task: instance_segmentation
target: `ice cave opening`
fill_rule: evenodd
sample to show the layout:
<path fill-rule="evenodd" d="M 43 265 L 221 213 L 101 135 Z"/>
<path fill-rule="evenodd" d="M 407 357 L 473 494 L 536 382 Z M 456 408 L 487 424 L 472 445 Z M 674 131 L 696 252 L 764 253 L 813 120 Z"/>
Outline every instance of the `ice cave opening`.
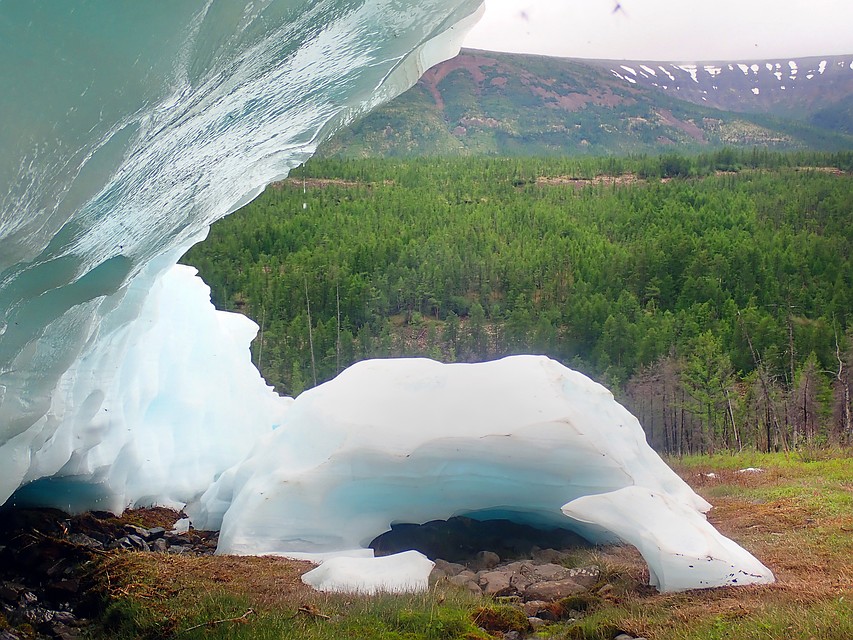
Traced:
<path fill-rule="evenodd" d="M 393 523 L 390 530 L 374 538 L 368 545 L 377 557 L 395 554 L 409 550 L 419 551 L 433 561 L 440 559 L 450 562 L 465 564 L 471 561 L 479 552 L 488 551 L 495 553 L 501 560 L 510 559 L 530 558 L 539 550 L 565 550 L 590 547 L 591 543 L 568 528 L 532 526 L 524 523 L 523 513 L 521 518 L 516 519 L 492 517 L 485 519 L 462 516 L 454 516 L 444 520 L 434 520 L 422 524 L 404 523 Z"/>

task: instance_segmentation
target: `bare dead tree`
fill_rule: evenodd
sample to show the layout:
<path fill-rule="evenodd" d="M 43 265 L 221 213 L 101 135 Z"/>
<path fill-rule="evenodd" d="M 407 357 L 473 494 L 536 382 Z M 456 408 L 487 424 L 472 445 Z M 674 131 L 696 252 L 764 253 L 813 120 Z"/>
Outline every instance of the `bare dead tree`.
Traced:
<path fill-rule="evenodd" d="M 851 416 L 850 387 L 848 363 L 842 353 L 838 337 L 838 333 L 836 328 L 835 335 L 836 356 L 838 361 L 838 370 L 834 375 L 841 392 L 841 421 L 842 439 L 846 439 L 849 443 L 853 437 L 853 428 Z"/>
<path fill-rule="evenodd" d="M 317 386 L 317 381 L 315 357 L 313 338 L 313 332 L 310 308 L 310 302 L 308 292 L 307 279 L 307 275 L 304 275 L 304 282 L 306 302 L 308 325 L 309 342 L 312 370 L 312 375 L 314 386 Z"/>
<path fill-rule="evenodd" d="M 770 391 L 770 383 L 768 379 L 768 373 L 760 357 L 754 348 L 749 332 L 746 327 L 739 310 L 738 313 L 738 319 L 747 341 L 759 379 L 768 419 L 768 426 L 772 425 L 777 440 L 782 446 L 784 451 L 788 452 L 788 444 L 780 424 L 774 403 Z M 767 446 L 769 452 L 771 440 L 769 432 Z"/>

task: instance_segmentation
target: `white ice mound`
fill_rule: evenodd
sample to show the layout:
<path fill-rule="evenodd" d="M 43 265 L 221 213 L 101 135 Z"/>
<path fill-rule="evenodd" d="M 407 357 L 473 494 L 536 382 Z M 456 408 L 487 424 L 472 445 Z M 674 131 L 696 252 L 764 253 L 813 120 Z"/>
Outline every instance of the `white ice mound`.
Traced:
<path fill-rule="evenodd" d="M 302 576 L 302 581 L 320 591 L 371 594 L 379 592 L 419 592 L 428 590 L 428 578 L 434 563 L 418 551 L 408 551 L 379 558 L 365 557 L 337 557 L 326 560 L 318 567 Z"/>
<path fill-rule="evenodd" d="M 649 566 L 650 583 L 661 591 L 671 592 L 699 588 L 772 583 L 774 579 L 773 573 L 747 551 L 715 530 L 702 515 L 669 496 L 638 486 L 630 486 L 608 493 L 581 497 L 564 506 L 562 510 L 568 517 L 606 527 L 624 541 L 637 547 Z"/>
<path fill-rule="evenodd" d="M 695 493 L 648 447 L 639 423 L 604 387 L 546 357 L 516 356 L 489 363 L 447 365 L 424 359 L 376 360 L 356 364 L 334 380 L 297 397 L 280 428 L 260 441 L 245 461 L 226 472 L 192 510 L 196 527 L 221 529 L 219 553 L 316 555 L 365 547 L 394 522 L 420 523 L 460 515 L 510 518 L 519 522 L 571 528 L 594 540 L 606 540 L 622 533 L 594 517 L 572 520 L 562 514 L 561 506 L 577 498 L 638 486 L 666 496 L 671 503 L 698 518 L 711 506 Z M 702 576 L 697 573 L 695 587 L 701 587 Z"/>

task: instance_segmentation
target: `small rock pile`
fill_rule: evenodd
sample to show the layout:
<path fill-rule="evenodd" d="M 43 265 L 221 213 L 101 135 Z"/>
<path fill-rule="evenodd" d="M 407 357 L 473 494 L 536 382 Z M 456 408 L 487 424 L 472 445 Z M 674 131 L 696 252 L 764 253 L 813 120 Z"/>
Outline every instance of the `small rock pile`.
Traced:
<path fill-rule="evenodd" d="M 605 581 L 598 566 L 568 567 L 569 561 L 576 549 L 557 550 L 553 549 L 540 549 L 534 546 L 526 558 L 503 560 L 493 551 L 480 551 L 462 563 L 436 559 L 430 578 L 430 585 L 444 582 L 464 588 L 477 595 L 489 596 L 519 612 L 519 621 L 507 627 L 506 621 L 498 621 L 492 626 L 486 624 L 484 630 L 497 633 L 505 640 L 520 640 L 533 637 L 544 637 L 548 623 L 561 621 L 573 623 L 593 610 L 605 599 L 612 596 L 615 587 Z M 615 629 L 604 634 L 616 640 L 647 640 Z"/>
<path fill-rule="evenodd" d="M 490 551 L 481 551 L 467 566 L 438 559 L 430 577 L 433 582 L 444 579 L 451 583 L 468 589 L 474 593 L 497 597 L 515 596 L 526 602 L 552 602 L 590 589 L 599 581 L 600 573 L 598 567 L 592 566 L 571 569 L 553 562 L 562 556 L 561 552 L 549 548 L 535 554 L 532 560 L 518 560 L 502 564 L 498 555 Z"/>
<path fill-rule="evenodd" d="M 79 543 L 95 549 L 111 550 L 116 549 L 177 554 L 188 553 L 201 556 L 211 555 L 215 553 L 218 541 L 218 532 L 190 530 L 185 532 L 180 532 L 159 527 L 147 529 L 132 524 L 128 524 L 123 526 L 125 535 L 106 541 L 94 540 L 84 534 L 80 534 Z"/>

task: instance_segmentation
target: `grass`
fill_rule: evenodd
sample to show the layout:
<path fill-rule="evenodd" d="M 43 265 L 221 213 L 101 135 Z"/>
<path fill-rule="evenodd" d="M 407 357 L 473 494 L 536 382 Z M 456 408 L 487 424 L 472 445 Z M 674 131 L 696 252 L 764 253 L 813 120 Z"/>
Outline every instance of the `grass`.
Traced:
<path fill-rule="evenodd" d="M 644 585 L 648 569 L 632 547 L 603 547 L 575 552 L 571 563 L 599 565 L 606 588 L 579 605 L 566 603 L 564 615 L 570 619 L 544 626 L 533 638 L 610 640 L 620 631 L 654 640 L 762 640 L 783 639 L 848 640 L 853 637 L 853 458 L 841 451 L 804 460 L 797 455 L 741 453 L 670 460 L 671 466 L 715 507 L 709 517 L 719 530 L 751 551 L 775 572 L 777 584 L 661 595 Z M 101 638 L 192 638 L 433 640 L 501 638 L 502 632 L 523 627 L 523 621 L 503 604 L 443 585 L 419 595 L 335 596 L 312 592 L 298 579 L 308 564 L 273 558 L 203 557 L 117 552 L 104 559 L 97 574 L 107 605 L 100 622 Z M 761 473 L 738 473 L 739 468 L 762 467 Z"/>
<path fill-rule="evenodd" d="M 371 597 L 319 594 L 301 583 L 300 576 L 311 564 L 267 557 L 261 558 L 225 556 L 202 557 L 122 552 L 111 555 L 99 568 L 99 579 L 108 602 L 99 624 L 101 636 L 118 639 L 155 638 L 304 639 L 374 638 L 378 640 L 441 640 L 451 638 L 470 640 L 490 637 L 479 631 L 470 614 L 481 601 L 467 593 L 454 589 L 434 589 L 427 594 L 385 595 Z"/>

